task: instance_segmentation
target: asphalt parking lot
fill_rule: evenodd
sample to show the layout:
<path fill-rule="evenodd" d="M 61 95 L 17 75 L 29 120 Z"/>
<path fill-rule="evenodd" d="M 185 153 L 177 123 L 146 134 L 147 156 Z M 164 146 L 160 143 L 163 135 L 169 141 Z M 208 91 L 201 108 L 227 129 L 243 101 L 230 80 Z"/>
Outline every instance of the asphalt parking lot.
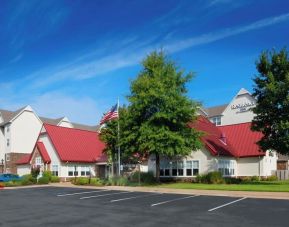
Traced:
<path fill-rule="evenodd" d="M 70 188 L 45 187 L 41 188 L 32 188 L 0 191 L 0 226 L 101 226 L 224 226 L 289 226 L 289 200 L 284 200 L 254 199 L 245 197 L 239 198 L 212 196 L 170 194 L 139 192 L 129 191 L 101 190 Z"/>

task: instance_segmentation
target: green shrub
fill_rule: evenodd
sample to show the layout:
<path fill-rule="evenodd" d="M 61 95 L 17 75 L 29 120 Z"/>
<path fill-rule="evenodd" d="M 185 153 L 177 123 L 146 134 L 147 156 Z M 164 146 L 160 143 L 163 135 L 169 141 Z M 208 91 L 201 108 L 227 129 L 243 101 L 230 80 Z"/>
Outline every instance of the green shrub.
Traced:
<path fill-rule="evenodd" d="M 117 185 L 120 186 L 126 186 L 130 183 L 129 182 L 127 177 L 119 177 L 117 181 Z"/>
<path fill-rule="evenodd" d="M 3 183 L 3 186 L 8 187 L 13 187 L 22 185 L 21 182 L 22 181 L 11 181 Z"/>
<path fill-rule="evenodd" d="M 198 183 L 206 183 L 206 175 L 204 175 L 198 174 L 196 177 L 195 182 Z"/>
<path fill-rule="evenodd" d="M 49 181 L 51 181 L 52 176 L 53 176 L 51 172 L 52 171 L 44 171 L 42 174 L 43 177 L 48 177 Z"/>
<path fill-rule="evenodd" d="M 40 172 L 40 167 L 32 167 L 31 169 L 31 173 L 32 177 L 36 179 Z"/>
<path fill-rule="evenodd" d="M 37 183 L 37 179 L 35 178 L 30 174 L 27 174 L 22 176 L 20 181 L 21 183 L 21 185 L 30 185 L 35 184 Z"/>
<path fill-rule="evenodd" d="M 98 186 L 102 186 L 103 184 L 103 182 L 98 178 L 91 178 L 90 181 L 90 185 Z"/>
<path fill-rule="evenodd" d="M 226 177 L 228 178 L 224 178 L 225 183 L 228 184 L 240 184 L 244 181 L 240 178 L 234 178 Z"/>
<path fill-rule="evenodd" d="M 56 183 L 60 182 L 60 178 L 58 176 L 54 176 L 52 175 L 50 179 L 50 182 L 55 183 Z"/>
<path fill-rule="evenodd" d="M 125 186 L 129 184 L 128 178 L 126 177 L 110 177 L 106 183 L 105 184 L 105 185 L 118 186 Z"/>
<path fill-rule="evenodd" d="M 153 174 L 153 172 L 141 172 L 137 171 L 133 173 L 132 173 L 129 178 L 131 182 L 139 182 L 139 179 L 141 183 L 147 184 L 151 184 L 155 183 L 155 178 Z"/>
<path fill-rule="evenodd" d="M 270 176 L 269 176 L 264 180 L 269 181 L 278 181 L 278 177 L 276 175 L 272 175 Z"/>
<path fill-rule="evenodd" d="M 251 181 L 260 181 L 260 178 L 257 176 L 252 176 L 251 179 Z"/>
<path fill-rule="evenodd" d="M 77 180 L 74 181 L 74 184 L 79 185 L 85 185 L 89 184 L 89 178 L 83 177 L 79 177 L 75 179 Z"/>
<path fill-rule="evenodd" d="M 49 177 L 45 176 L 41 177 L 38 179 L 38 184 L 48 184 L 49 182 Z"/>
<path fill-rule="evenodd" d="M 213 171 L 203 175 L 197 175 L 196 180 L 196 182 L 200 183 L 215 184 L 220 184 L 225 183 L 225 182 L 224 178 L 223 178 L 221 173 L 217 171 Z"/>

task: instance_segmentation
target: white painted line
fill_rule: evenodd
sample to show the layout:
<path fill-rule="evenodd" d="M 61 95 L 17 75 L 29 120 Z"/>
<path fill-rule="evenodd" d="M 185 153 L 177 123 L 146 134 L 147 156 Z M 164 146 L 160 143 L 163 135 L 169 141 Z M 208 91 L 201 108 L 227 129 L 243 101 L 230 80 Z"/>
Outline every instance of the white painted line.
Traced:
<path fill-rule="evenodd" d="M 124 198 L 120 199 L 112 200 L 110 201 L 111 203 L 116 202 L 127 200 L 138 198 L 142 198 L 147 197 L 159 195 L 164 194 L 162 193 L 153 193 L 155 194 L 145 195 L 137 196 Z"/>
<path fill-rule="evenodd" d="M 82 197 L 79 199 L 86 199 L 100 197 L 112 195 L 121 194 L 129 193 L 133 193 L 133 191 L 129 191 L 128 193 L 127 191 L 125 192 L 112 193 L 99 195 L 94 196 Z"/>
<path fill-rule="evenodd" d="M 232 204 L 243 200 L 247 199 L 247 197 L 243 197 L 243 198 L 236 200 L 233 201 L 222 205 L 211 209 L 207 211 L 209 211 L 210 212 L 218 209 Z"/>
<path fill-rule="evenodd" d="M 151 207 L 164 204 L 167 203 L 173 202 L 176 201 L 185 199 L 192 198 L 199 196 L 200 195 L 192 195 L 194 196 L 189 196 L 175 199 L 171 200 L 169 200 L 153 204 L 151 204 Z"/>
<path fill-rule="evenodd" d="M 59 194 L 56 196 L 61 197 L 66 196 L 77 195 L 81 194 L 96 193 L 106 191 L 111 191 L 109 190 L 96 190 L 98 191 L 93 191 L 79 192 L 73 193 L 63 194 Z"/>

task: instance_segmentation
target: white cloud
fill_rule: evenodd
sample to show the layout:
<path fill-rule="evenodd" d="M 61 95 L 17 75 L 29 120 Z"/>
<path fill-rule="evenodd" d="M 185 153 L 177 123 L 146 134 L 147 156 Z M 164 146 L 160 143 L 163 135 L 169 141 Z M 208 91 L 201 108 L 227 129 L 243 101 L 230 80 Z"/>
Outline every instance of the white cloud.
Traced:
<path fill-rule="evenodd" d="M 96 101 L 89 97 L 81 97 L 77 98 L 66 95 L 60 92 L 50 92 L 34 98 L 29 103 L 32 107 L 38 114 L 42 116 L 56 118 L 64 116 L 68 117 L 70 121 L 81 123 L 96 125 L 102 115 L 101 109 L 96 102 Z"/>
<path fill-rule="evenodd" d="M 32 80 L 32 84 L 34 87 L 43 86 L 57 82 L 67 80 L 82 80 L 98 76 L 108 72 L 112 72 L 118 69 L 138 64 L 145 55 L 155 48 L 160 47 L 150 41 L 151 42 L 145 42 L 138 44 L 131 45 L 116 53 L 108 55 L 98 59 L 95 59 L 95 55 L 92 53 L 78 57 L 78 59 L 64 65 L 51 70 L 44 69 L 32 74 L 29 78 Z M 239 34 L 259 29 L 289 20 L 289 13 L 273 17 L 268 18 L 254 22 L 248 25 L 237 27 L 229 28 L 210 33 L 209 33 L 194 37 L 167 43 L 163 45 L 164 49 L 171 53 L 174 53 L 189 48 L 200 45 L 207 44 Z M 82 60 L 86 59 L 86 61 Z"/>
<path fill-rule="evenodd" d="M 255 22 L 251 24 L 239 27 L 230 28 L 212 33 L 205 34 L 200 36 L 182 40 L 166 45 L 166 49 L 171 52 L 175 52 L 183 50 L 191 47 L 210 43 L 229 37 L 243 33 L 255 30 L 269 26 L 289 20 L 289 13 L 278 16 L 269 18 L 268 18 L 261 20 Z"/>

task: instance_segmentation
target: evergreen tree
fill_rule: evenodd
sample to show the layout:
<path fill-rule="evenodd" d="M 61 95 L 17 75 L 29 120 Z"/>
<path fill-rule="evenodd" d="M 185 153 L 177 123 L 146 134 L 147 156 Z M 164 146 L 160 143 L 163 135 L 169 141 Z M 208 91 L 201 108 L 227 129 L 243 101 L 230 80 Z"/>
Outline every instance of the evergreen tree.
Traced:
<path fill-rule="evenodd" d="M 289 61 L 287 49 L 282 49 L 279 53 L 274 50 L 269 52 L 263 52 L 256 64 L 259 74 L 254 79 L 255 84 L 253 96 L 257 99 L 257 104 L 253 111 L 256 115 L 253 121 L 252 128 L 253 130 L 262 132 L 264 136 L 258 143 L 263 150 L 273 149 L 283 154 L 289 154 Z"/>

